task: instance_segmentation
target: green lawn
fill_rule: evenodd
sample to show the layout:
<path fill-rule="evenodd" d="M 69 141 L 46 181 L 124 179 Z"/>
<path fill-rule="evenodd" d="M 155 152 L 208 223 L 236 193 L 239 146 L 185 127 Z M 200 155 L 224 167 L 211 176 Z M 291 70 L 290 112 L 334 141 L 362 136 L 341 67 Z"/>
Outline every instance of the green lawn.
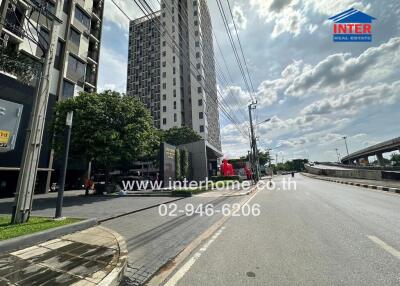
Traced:
<path fill-rule="evenodd" d="M 10 225 L 11 216 L 0 216 L 0 241 L 12 238 L 41 231 L 48 229 L 65 225 L 80 221 L 80 219 L 71 218 L 67 218 L 63 220 L 56 221 L 45 217 L 30 217 L 29 222 L 27 223 L 16 225 Z"/>

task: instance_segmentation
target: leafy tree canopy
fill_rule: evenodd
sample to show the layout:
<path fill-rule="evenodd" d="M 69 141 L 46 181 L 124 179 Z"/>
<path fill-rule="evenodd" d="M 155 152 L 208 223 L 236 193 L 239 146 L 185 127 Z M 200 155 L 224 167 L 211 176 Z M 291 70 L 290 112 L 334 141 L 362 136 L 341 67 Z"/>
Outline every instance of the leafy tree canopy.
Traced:
<path fill-rule="evenodd" d="M 194 131 L 194 130 L 190 128 L 185 126 L 186 127 L 174 127 L 165 131 L 162 132 L 162 140 L 167 143 L 171 144 L 175 146 L 195 142 L 201 140 L 201 136 Z"/>
<path fill-rule="evenodd" d="M 118 92 L 110 91 L 105 91 L 101 93 L 82 93 L 76 97 L 69 98 L 58 103 L 55 108 L 55 112 L 53 122 L 53 131 L 55 135 L 54 146 L 57 156 L 64 147 L 65 121 L 67 112 L 74 111 L 73 119 L 70 150 L 70 157 L 88 161 L 93 160 L 100 166 L 109 169 L 114 166 L 119 165 L 136 160 L 142 156 L 152 152 L 152 147 L 157 144 L 158 138 L 152 124 L 152 119 L 150 113 L 141 102 L 134 97 L 126 96 L 122 96 Z"/>

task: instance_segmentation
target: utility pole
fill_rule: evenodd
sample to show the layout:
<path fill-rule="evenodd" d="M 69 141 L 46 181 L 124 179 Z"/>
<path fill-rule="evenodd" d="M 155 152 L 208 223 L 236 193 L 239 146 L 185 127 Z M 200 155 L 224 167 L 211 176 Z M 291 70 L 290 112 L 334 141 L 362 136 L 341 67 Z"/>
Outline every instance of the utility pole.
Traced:
<path fill-rule="evenodd" d="M 65 184 L 66 175 L 68 163 L 69 148 L 70 142 L 71 133 L 73 116 L 73 112 L 72 111 L 67 113 L 66 121 L 67 131 L 66 138 L 66 142 L 64 147 L 63 166 L 62 172 L 60 178 L 60 187 L 58 191 L 57 203 L 56 207 L 55 218 L 58 219 L 62 217 L 63 198 L 64 194 Z"/>
<path fill-rule="evenodd" d="M 16 224 L 28 222 L 31 211 L 38 166 L 42 144 L 43 132 L 46 115 L 49 96 L 49 89 L 50 73 L 54 52 L 54 48 L 57 42 L 57 32 L 58 28 L 56 24 L 62 22 L 55 17 L 51 20 L 49 35 L 49 42 L 48 49 L 44 51 L 44 58 L 42 68 L 38 80 L 28 128 L 26 132 L 25 144 L 23 152 L 14 203 L 11 223 Z M 57 16 L 59 13 L 60 1 L 56 1 L 55 11 Z"/>
<path fill-rule="evenodd" d="M 338 161 L 339 164 L 340 162 L 340 155 L 338 151 L 338 148 L 335 148 Z"/>
<path fill-rule="evenodd" d="M 344 136 L 342 137 L 344 140 L 347 153 L 348 156 L 349 154 L 349 152 L 347 142 L 347 136 Z"/>
<path fill-rule="evenodd" d="M 258 161 L 257 146 L 256 140 L 254 132 L 254 128 L 252 120 L 252 109 L 255 109 L 256 107 L 257 102 L 255 101 L 252 102 L 252 103 L 248 105 L 249 115 L 250 124 L 251 138 L 251 145 L 253 156 L 253 161 L 252 163 L 253 171 L 255 174 L 255 181 L 258 181 L 259 179 Z"/>

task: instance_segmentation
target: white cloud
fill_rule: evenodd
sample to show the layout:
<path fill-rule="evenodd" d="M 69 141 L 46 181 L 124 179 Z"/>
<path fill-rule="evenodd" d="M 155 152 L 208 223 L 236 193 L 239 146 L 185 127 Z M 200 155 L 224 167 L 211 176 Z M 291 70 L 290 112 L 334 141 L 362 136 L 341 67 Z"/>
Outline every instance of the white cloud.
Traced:
<path fill-rule="evenodd" d="M 367 77 L 377 79 L 382 78 L 396 71 L 400 61 L 400 37 L 395 37 L 377 47 L 372 47 L 367 49 L 357 57 L 351 57 L 351 53 L 342 53 L 330 55 L 311 68 L 307 70 L 295 78 L 291 84 L 286 90 L 285 93 L 292 96 L 306 96 L 316 90 L 321 91 L 327 88 L 336 89 L 352 82 L 358 81 L 363 77 Z"/>
<path fill-rule="evenodd" d="M 259 86 L 257 90 L 256 97 L 258 101 L 262 107 L 269 106 L 276 102 L 278 99 L 278 93 L 283 90 L 287 88 L 289 84 L 293 81 L 294 78 L 300 74 L 302 69 L 303 69 L 303 65 L 302 61 L 294 61 L 286 67 L 281 73 L 281 77 L 277 79 L 273 80 L 266 80 L 262 82 Z"/>
<path fill-rule="evenodd" d="M 241 7 L 237 5 L 235 5 L 232 9 L 232 11 L 234 19 L 237 29 L 241 30 L 245 30 L 247 26 L 247 19 Z M 232 24 L 231 26 L 233 26 Z"/>
<path fill-rule="evenodd" d="M 368 106 L 372 105 L 377 106 L 375 105 L 393 104 L 400 100 L 400 81 L 397 81 L 390 84 L 385 83 L 374 86 L 367 86 L 339 96 L 326 98 L 314 102 L 304 108 L 301 113 L 307 115 L 314 115 L 329 114 L 339 112 L 346 114 L 355 114 L 362 110 Z"/>
<path fill-rule="evenodd" d="M 333 15 L 348 9 L 352 7 L 361 10 L 365 12 L 370 8 L 370 4 L 365 5 L 359 1 L 349 0 L 334 1 L 328 0 L 305 0 L 301 1 L 297 0 L 251 0 L 250 3 L 252 7 L 256 9 L 258 16 L 266 22 L 275 24 L 274 25 L 273 31 L 270 37 L 275 38 L 286 32 L 294 35 L 295 36 L 299 35 L 304 27 L 311 34 L 317 29 L 317 25 L 305 25 L 309 21 L 307 16 L 310 11 L 325 15 Z"/>
<path fill-rule="evenodd" d="M 100 73 L 99 82 L 99 89 L 100 91 L 108 89 L 112 89 L 121 92 L 126 92 L 127 66 L 127 61 L 125 57 L 111 49 L 107 47 L 102 47 L 100 57 L 100 68 L 99 75 Z"/>
<path fill-rule="evenodd" d="M 105 20 L 111 21 L 115 24 L 120 28 L 128 32 L 129 26 L 129 21 L 128 16 L 131 20 L 144 16 L 140 9 L 133 2 L 124 0 L 112 0 L 118 5 L 116 5 L 111 1 L 104 1 L 105 5 L 104 12 L 104 16 Z M 159 10 L 159 7 L 153 5 L 152 8 L 155 11 Z M 124 11 L 124 13 L 121 12 Z"/>

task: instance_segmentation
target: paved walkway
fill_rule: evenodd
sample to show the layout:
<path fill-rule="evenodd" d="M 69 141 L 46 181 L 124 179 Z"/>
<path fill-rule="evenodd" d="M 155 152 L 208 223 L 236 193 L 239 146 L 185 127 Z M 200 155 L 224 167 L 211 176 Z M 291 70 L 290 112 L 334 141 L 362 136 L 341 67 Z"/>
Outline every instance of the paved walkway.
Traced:
<path fill-rule="evenodd" d="M 97 226 L 89 229 L 64 236 L 58 239 L 51 240 L 41 244 L 0 256 L 0 286 L 7 285 L 47 285 L 51 286 L 62 285 L 83 285 L 87 286 L 102 285 L 118 285 L 119 281 L 122 277 L 127 261 L 127 251 L 124 239 L 118 234 L 112 230 L 99 226 Z"/>

